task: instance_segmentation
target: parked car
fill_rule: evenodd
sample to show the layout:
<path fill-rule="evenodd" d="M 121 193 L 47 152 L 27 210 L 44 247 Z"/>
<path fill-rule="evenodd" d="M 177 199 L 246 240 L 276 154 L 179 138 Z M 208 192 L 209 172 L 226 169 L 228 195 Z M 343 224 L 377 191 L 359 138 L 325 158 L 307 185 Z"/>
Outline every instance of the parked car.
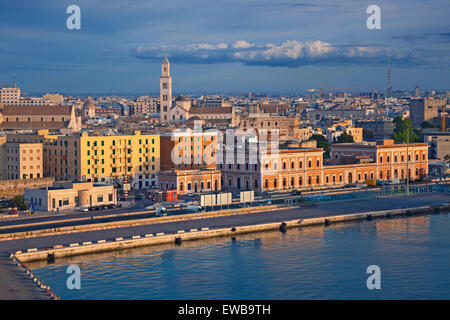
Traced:
<path fill-rule="evenodd" d="M 15 208 L 13 208 L 9 210 L 8 214 L 10 215 L 14 215 L 18 214 L 18 210 Z"/>

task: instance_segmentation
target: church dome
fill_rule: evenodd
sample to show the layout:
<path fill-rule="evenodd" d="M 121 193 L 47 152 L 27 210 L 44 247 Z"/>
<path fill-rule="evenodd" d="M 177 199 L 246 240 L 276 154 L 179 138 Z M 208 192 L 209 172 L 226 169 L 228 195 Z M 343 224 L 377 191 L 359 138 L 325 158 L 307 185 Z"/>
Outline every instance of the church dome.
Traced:
<path fill-rule="evenodd" d="M 176 101 L 191 101 L 191 99 L 190 99 L 185 96 L 181 94 L 176 98 L 175 102 Z"/>
<path fill-rule="evenodd" d="M 83 107 L 84 110 L 95 110 L 95 105 L 92 99 L 90 98 L 92 97 L 88 97 L 88 98 L 84 104 Z"/>

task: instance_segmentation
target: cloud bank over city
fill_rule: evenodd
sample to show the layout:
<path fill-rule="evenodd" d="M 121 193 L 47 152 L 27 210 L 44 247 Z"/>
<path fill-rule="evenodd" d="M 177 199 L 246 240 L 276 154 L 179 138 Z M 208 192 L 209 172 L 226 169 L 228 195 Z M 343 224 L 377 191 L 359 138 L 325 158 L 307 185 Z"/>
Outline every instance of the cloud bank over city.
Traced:
<path fill-rule="evenodd" d="M 420 64 L 420 59 L 408 54 L 396 53 L 387 48 L 372 46 L 336 46 L 319 40 L 303 42 L 295 40 L 287 40 L 279 44 L 270 43 L 258 45 L 244 40 L 240 40 L 230 44 L 224 43 L 215 44 L 201 43 L 183 46 L 177 45 L 167 45 L 146 47 L 140 46 L 131 50 L 131 54 L 139 59 L 160 61 L 165 56 L 177 63 L 195 64 L 224 63 L 240 62 L 247 66 L 291 67 L 292 68 L 313 65 L 352 65 L 356 64 L 373 65 L 386 64 L 387 57 L 391 55 L 391 60 L 401 64 Z"/>

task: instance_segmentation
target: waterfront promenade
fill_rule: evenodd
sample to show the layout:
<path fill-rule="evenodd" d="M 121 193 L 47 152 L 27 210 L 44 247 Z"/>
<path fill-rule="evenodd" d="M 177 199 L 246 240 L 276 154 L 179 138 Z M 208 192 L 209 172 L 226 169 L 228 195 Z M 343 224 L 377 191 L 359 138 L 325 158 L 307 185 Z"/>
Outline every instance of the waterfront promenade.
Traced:
<path fill-rule="evenodd" d="M 101 230 L 24 239 L 20 239 L 0 242 L 0 249 L 2 278 L 15 279 L 14 269 L 6 268 L 5 261 L 10 253 L 21 250 L 25 251 L 30 248 L 52 248 L 56 245 L 66 245 L 76 242 L 80 243 L 90 241 L 94 242 L 103 239 L 114 239 L 118 237 L 129 238 L 135 235 L 140 235 L 163 232 L 167 234 L 175 233 L 179 230 L 187 230 L 197 228 L 207 227 L 211 229 L 243 226 L 300 219 L 330 216 L 407 208 L 412 208 L 430 205 L 435 205 L 448 202 L 448 193 L 433 192 L 429 193 L 417 194 L 409 196 L 352 200 L 314 204 L 309 206 L 265 212 L 251 213 L 221 217 L 187 220 L 120 228 L 107 230 Z M 14 295 L 4 292 L 0 292 L 0 299 L 17 299 Z M 13 288 L 20 294 L 24 288 L 20 279 L 18 286 Z"/>

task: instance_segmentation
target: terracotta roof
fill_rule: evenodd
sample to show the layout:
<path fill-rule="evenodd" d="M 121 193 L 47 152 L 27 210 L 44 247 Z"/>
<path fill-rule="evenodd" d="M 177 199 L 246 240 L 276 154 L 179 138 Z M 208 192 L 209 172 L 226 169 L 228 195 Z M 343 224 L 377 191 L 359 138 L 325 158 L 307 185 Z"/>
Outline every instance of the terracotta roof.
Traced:
<path fill-rule="evenodd" d="M 56 129 L 67 128 L 69 124 L 69 121 L 63 121 L 65 122 L 58 121 L 60 122 L 2 122 L 0 125 L 0 129 L 37 129 L 35 130 L 44 129 Z"/>
<path fill-rule="evenodd" d="M 289 104 L 267 103 L 265 104 L 261 104 L 261 106 L 263 109 L 265 113 L 272 113 L 289 111 L 290 110 L 290 106 Z"/>
<path fill-rule="evenodd" d="M 190 109 L 190 113 L 193 114 L 212 114 L 210 113 L 219 114 L 230 114 L 232 111 L 232 107 L 194 107 Z"/>
<path fill-rule="evenodd" d="M 41 115 L 45 116 L 58 115 L 71 115 L 71 110 L 72 106 L 68 105 L 49 105 L 39 106 L 17 105 L 9 105 L 5 106 L 1 112 L 4 116 L 16 116 L 37 115 L 37 116 Z"/>

